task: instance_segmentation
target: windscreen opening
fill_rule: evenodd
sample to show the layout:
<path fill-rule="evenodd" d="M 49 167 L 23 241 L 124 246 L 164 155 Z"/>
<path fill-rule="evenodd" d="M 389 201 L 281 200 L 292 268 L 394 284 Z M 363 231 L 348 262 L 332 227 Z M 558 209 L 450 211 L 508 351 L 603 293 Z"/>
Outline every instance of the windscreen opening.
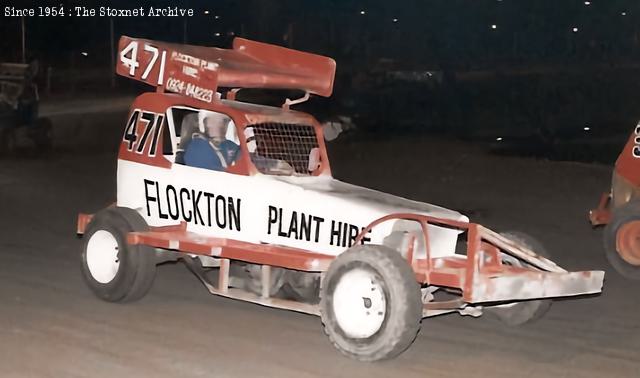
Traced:
<path fill-rule="evenodd" d="M 276 123 L 263 123 L 251 125 L 245 128 L 245 136 L 251 159 L 258 171 L 264 174 L 306 176 L 311 175 L 318 165 L 310 163 L 314 156 L 318 156 L 319 146 L 315 131 L 312 125 Z"/>

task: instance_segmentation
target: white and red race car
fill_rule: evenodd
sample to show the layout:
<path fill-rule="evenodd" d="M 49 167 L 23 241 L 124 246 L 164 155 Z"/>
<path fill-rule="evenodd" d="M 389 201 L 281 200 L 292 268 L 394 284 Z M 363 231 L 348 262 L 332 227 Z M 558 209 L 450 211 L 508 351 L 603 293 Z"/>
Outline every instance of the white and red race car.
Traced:
<path fill-rule="evenodd" d="M 156 93 L 144 93 L 133 102 L 118 154 L 117 204 L 93 214 L 79 214 L 77 232 L 84 235 L 82 255 L 83 273 L 89 287 L 99 298 L 114 302 L 133 301 L 145 295 L 152 284 L 158 263 L 182 258 L 213 294 L 321 316 L 328 337 L 343 354 L 368 361 L 394 357 L 404 351 L 416 337 L 422 318 L 452 312 L 476 316 L 489 309 L 509 324 L 520 324 L 542 315 L 550 307 L 550 298 L 600 293 L 605 275 L 602 271 L 568 272 L 543 256 L 540 245 L 524 234 L 499 234 L 469 220 L 458 212 L 340 182 L 332 177 L 321 126 L 312 116 L 288 108 L 312 95 L 331 95 L 336 63 L 329 58 L 238 38 L 230 50 L 174 44 L 124 37 L 120 39 L 117 73 L 156 86 Z M 304 90 L 307 95 L 300 100 L 287 100 L 281 108 L 235 101 L 238 88 L 272 88 Z M 219 88 L 230 88 L 223 100 Z"/>

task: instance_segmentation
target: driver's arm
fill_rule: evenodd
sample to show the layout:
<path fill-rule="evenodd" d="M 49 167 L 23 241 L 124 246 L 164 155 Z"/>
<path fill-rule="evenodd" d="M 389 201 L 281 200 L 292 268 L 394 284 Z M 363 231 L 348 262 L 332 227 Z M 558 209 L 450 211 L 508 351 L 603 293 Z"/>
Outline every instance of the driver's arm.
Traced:
<path fill-rule="evenodd" d="M 229 166 L 233 165 L 240 155 L 240 149 L 239 145 L 229 140 L 225 140 L 223 143 L 225 158 L 228 166 Z"/>

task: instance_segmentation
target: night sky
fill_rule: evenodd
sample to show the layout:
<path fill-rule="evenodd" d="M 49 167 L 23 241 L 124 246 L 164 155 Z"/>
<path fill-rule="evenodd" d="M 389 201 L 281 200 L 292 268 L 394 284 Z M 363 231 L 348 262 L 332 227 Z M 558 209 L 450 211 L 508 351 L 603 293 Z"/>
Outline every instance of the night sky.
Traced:
<path fill-rule="evenodd" d="M 640 82 L 640 2 L 625 0 L 528 0 L 431 0 L 380 1 L 326 0 L 322 1 L 282 0 L 211 1 L 199 0 L 133 2 L 122 0 L 107 2 L 64 0 L 48 4 L 64 6 L 67 12 L 77 5 L 95 9 L 103 6 L 130 9 L 142 6 L 194 8 L 194 17 L 25 17 L 27 59 L 38 59 L 42 72 L 51 67 L 52 78 L 48 84 L 40 77 L 41 86 L 52 84 L 49 93 L 83 90 L 101 91 L 111 88 L 110 23 L 113 19 L 115 41 L 122 35 L 182 43 L 229 48 L 235 35 L 334 57 L 338 64 L 334 95 L 328 100 L 312 101 L 302 107 L 322 119 L 342 114 L 352 116 L 361 129 L 377 132 L 436 131 L 468 138 L 533 137 L 538 143 L 557 151 L 557 141 L 588 137 L 595 141 L 616 134 L 615 140 L 622 140 L 640 116 L 640 99 L 636 95 Z M 20 60 L 20 17 L 4 17 L 0 18 L 0 61 Z M 423 82 L 398 80 L 393 72 L 435 72 L 434 80 Z M 128 80 L 118 77 L 116 87 L 140 91 L 145 89 Z M 43 2 L 13 0 L 8 6 L 33 7 L 42 6 Z"/>
<path fill-rule="evenodd" d="M 408 66 L 436 65 L 443 68 L 462 69 L 570 61 L 580 63 L 631 61 L 638 55 L 640 40 L 640 2 L 619 0 L 566 1 L 468 0 L 426 1 L 420 0 L 390 1 L 353 1 L 349 0 L 301 1 L 252 0 L 246 1 L 209 1 L 199 0 L 134 2 L 128 1 L 101 2 L 69 0 L 48 3 L 64 5 L 67 9 L 75 6 L 132 8 L 140 6 L 176 6 L 194 9 L 196 15 L 186 20 L 186 39 L 188 43 L 228 47 L 233 34 L 334 56 L 340 61 L 347 60 L 360 63 L 385 58 L 397 60 Z M 109 19 L 97 17 L 31 17 L 26 20 L 28 54 L 55 65 L 65 64 L 68 55 L 82 51 L 89 52 L 87 58 L 96 62 L 108 61 Z M 115 33 L 178 42 L 185 40 L 185 21 L 182 17 L 138 18 L 116 17 L 114 21 Z M 19 57 L 20 39 L 20 18 L 2 17 L 0 23 L 2 35 L 0 58 L 7 61 Z M 47 2 L 13 1 L 12 6 L 41 6 Z"/>

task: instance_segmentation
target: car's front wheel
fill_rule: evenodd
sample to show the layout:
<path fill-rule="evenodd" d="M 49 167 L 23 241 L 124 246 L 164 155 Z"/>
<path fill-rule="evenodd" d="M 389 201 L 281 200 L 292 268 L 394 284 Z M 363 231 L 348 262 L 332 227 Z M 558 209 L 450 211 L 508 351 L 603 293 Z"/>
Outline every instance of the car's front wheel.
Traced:
<path fill-rule="evenodd" d="M 629 279 L 640 279 L 640 201 L 631 201 L 615 209 L 613 212 L 612 218 L 605 228 L 603 238 L 606 256 L 608 260 L 611 264 L 620 274 Z"/>
<path fill-rule="evenodd" d="M 329 338 L 337 349 L 347 356 L 364 361 L 373 361 L 395 357 L 408 348 L 415 338 L 419 330 L 422 316 L 422 305 L 420 289 L 413 271 L 405 259 L 396 251 L 384 246 L 370 245 L 353 247 L 340 255 L 332 262 L 322 282 L 320 308 L 325 331 Z"/>

